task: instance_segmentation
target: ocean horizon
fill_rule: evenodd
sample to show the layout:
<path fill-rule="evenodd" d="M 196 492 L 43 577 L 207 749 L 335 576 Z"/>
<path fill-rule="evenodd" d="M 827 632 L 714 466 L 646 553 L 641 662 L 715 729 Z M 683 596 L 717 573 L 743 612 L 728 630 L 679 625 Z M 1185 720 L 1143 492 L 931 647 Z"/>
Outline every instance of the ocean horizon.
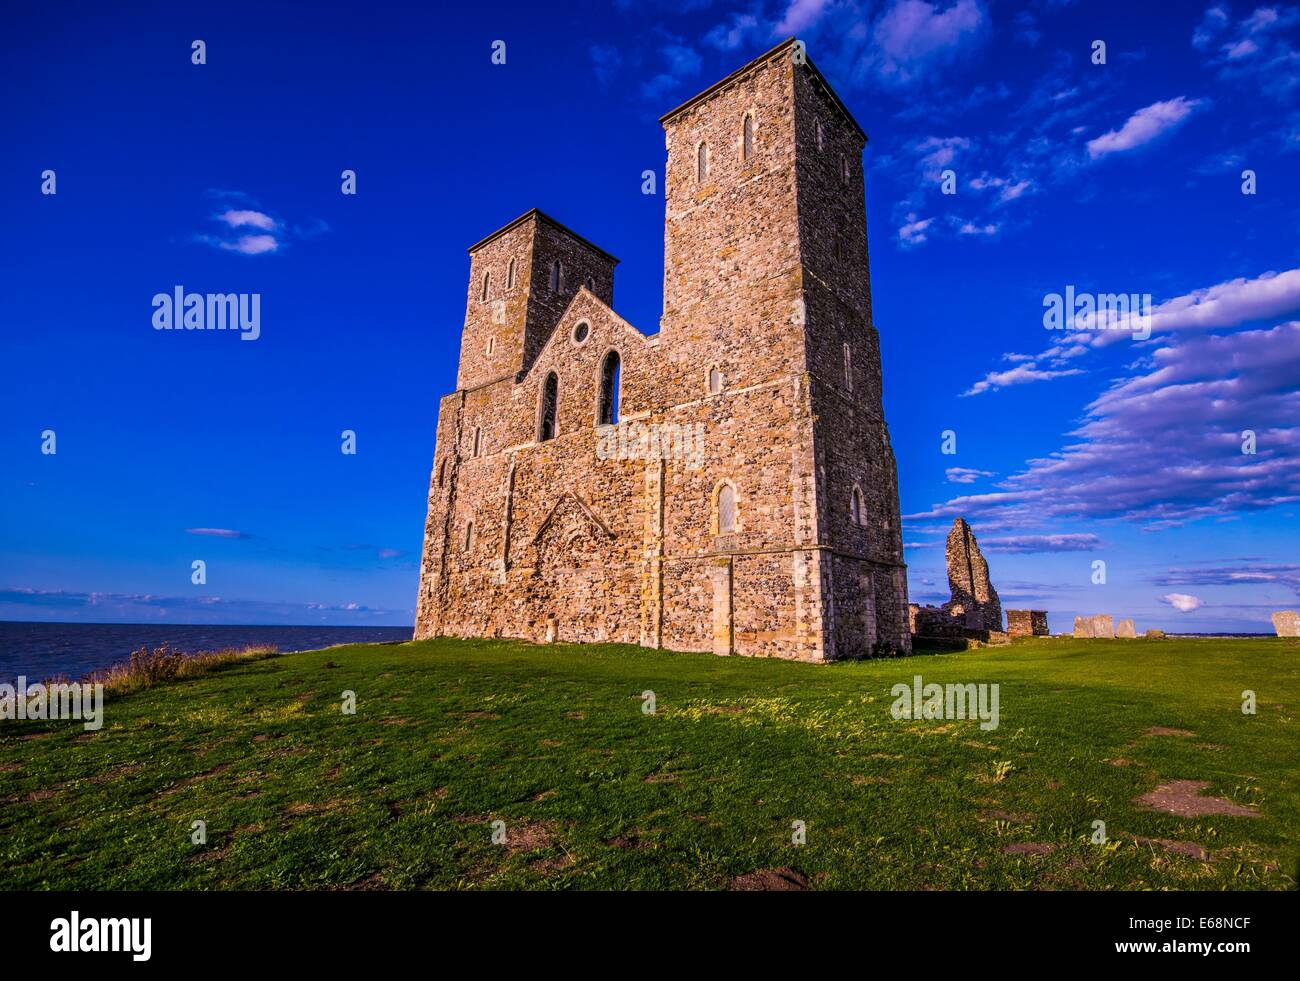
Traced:
<path fill-rule="evenodd" d="M 358 626 L 198 624 L 143 624 L 29 621 L 0 621 L 0 682 L 11 683 L 21 675 L 31 683 L 62 676 L 77 679 L 125 660 L 142 647 L 155 648 L 164 644 L 179 652 L 194 653 L 269 644 L 284 652 L 311 650 L 348 643 L 400 642 L 412 639 L 414 626 Z"/>

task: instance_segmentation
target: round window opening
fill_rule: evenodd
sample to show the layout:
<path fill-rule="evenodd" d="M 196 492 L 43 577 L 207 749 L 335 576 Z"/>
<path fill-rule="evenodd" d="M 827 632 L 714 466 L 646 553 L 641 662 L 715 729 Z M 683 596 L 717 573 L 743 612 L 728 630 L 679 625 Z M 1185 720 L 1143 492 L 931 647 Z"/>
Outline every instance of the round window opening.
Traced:
<path fill-rule="evenodd" d="M 573 332 L 573 339 L 575 343 L 581 344 L 587 339 L 589 331 L 589 325 L 583 322 L 576 325 Z"/>

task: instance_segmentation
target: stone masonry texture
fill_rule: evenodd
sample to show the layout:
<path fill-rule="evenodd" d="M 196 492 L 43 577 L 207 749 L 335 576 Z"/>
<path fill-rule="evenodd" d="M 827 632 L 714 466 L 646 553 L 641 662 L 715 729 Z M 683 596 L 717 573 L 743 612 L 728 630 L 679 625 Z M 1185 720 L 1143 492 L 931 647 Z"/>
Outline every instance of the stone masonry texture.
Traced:
<path fill-rule="evenodd" d="M 952 599 L 948 607 L 953 616 L 964 618 L 967 626 L 972 629 L 994 631 L 1002 631 L 1002 608 L 996 591 L 990 582 L 988 564 L 980 551 L 974 535 L 965 519 L 957 517 L 947 539 L 946 546 L 947 569 Z"/>
<path fill-rule="evenodd" d="M 652 647 L 821 661 L 911 650 L 895 462 L 882 409 L 879 339 L 871 314 L 862 154 L 866 137 L 814 66 L 786 41 L 662 118 L 667 145 L 664 309 L 659 331 L 648 336 L 613 311 L 615 258 L 537 210 L 530 211 L 470 248 L 470 268 L 457 389 L 440 401 L 421 568 L 415 636 L 499 636 L 545 641 L 634 643 Z M 606 409 L 616 354 L 618 453 L 611 454 Z"/>
<path fill-rule="evenodd" d="M 1079 616 L 1075 618 L 1073 635 L 1077 638 L 1114 638 L 1115 634 L 1112 615 L 1092 615 L 1090 616 Z"/>
<path fill-rule="evenodd" d="M 1007 632 L 1012 636 L 1046 636 L 1050 634 L 1048 623 L 1047 611 L 1037 610 L 1006 610 Z"/>
<path fill-rule="evenodd" d="M 1272 620 L 1277 636 L 1282 637 L 1300 637 L 1300 614 L 1295 611 L 1280 611 L 1272 614 Z"/>

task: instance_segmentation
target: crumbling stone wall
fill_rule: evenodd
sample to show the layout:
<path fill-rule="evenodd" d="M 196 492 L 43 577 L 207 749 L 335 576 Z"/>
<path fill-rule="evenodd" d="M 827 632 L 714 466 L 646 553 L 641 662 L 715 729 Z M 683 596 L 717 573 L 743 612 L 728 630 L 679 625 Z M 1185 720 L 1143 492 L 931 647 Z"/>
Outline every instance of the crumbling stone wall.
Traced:
<path fill-rule="evenodd" d="M 667 148 L 664 312 L 659 334 L 646 336 L 612 311 L 614 258 L 540 212 L 530 212 L 471 248 L 471 274 L 457 392 L 441 400 L 415 634 L 623 642 L 675 649 L 821 660 L 910 650 L 895 463 L 882 411 L 878 336 L 871 322 L 861 155 L 865 136 L 813 66 L 794 63 L 784 43 L 663 118 Z M 598 425 L 603 360 L 614 350 L 621 361 L 619 420 L 622 427 L 702 435 L 693 455 L 606 457 Z M 542 396 L 551 374 L 558 379 L 554 439 L 541 439 Z M 735 527 L 720 526 L 722 487 L 735 497 Z M 550 268 L 557 256 L 567 270 L 562 289 L 550 289 Z M 699 171 L 699 145 L 707 145 L 707 171 Z M 749 154 L 743 138 L 746 115 L 752 122 Z"/>
<path fill-rule="evenodd" d="M 1102 638 L 1113 639 L 1115 635 L 1112 615 L 1092 615 L 1075 617 L 1073 636 L 1077 638 Z"/>
<path fill-rule="evenodd" d="M 948 576 L 952 597 L 948 608 L 953 616 L 964 617 L 967 626 L 973 629 L 1002 631 L 1002 611 L 999 598 L 989 579 L 988 565 L 981 552 L 969 525 L 964 518 L 957 518 L 947 538 L 946 549 Z"/>
<path fill-rule="evenodd" d="M 1295 611 L 1279 611 L 1272 614 L 1272 621 L 1277 637 L 1300 637 L 1300 614 Z"/>
<path fill-rule="evenodd" d="M 1007 632 L 1012 636 L 1046 636 L 1050 634 L 1048 623 L 1047 612 L 1040 610 L 1006 610 Z"/>

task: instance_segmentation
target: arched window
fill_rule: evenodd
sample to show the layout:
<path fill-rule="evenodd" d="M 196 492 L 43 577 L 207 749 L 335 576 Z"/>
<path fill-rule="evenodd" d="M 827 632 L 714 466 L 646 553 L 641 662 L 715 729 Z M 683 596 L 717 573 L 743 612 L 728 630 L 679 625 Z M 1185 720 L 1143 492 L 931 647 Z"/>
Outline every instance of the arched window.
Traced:
<path fill-rule="evenodd" d="M 844 381 L 847 391 L 852 392 L 853 388 L 852 371 L 852 354 L 850 346 L 846 341 L 843 346 L 844 370 Z"/>
<path fill-rule="evenodd" d="M 842 156 L 841 163 L 842 177 L 845 183 L 848 183 L 850 179 L 850 168 L 849 161 L 847 156 Z"/>
<path fill-rule="evenodd" d="M 820 151 L 824 149 L 824 131 L 822 123 L 820 119 L 815 120 L 815 136 L 817 149 Z"/>
<path fill-rule="evenodd" d="M 602 361 L 598 425 L 611 425 L 617 423 L 619 419 L 620 382 L 621 378 L 621 361 L 617 351 L 610 350 Z"/>
<path fill-rule="evenodd" d="M 833 252 L 835 260 L 841 260 L 843 257 L 843 252 L 841 238 L 838 232 L 832 234 L 833 246 Z"/>
<path fill-rule="evenodd" d="M 712 368 L 708 374 L 708 390 L 710 395 L 718 395 L 722 390 L 723 382 L 721 372 L 716 368 Z"/>
<path fill-rule="evenodd" d="M 552 439 L 556 434 L 556 418 L 558 398 L 558 376 L 553 372 L 546 377 L 543 387 L 538 441 L 546 441 Z"/>
<path fill-rule="evenodd" d="M 486 348 L 486 354 L 489 356 L 494 353 L 495 345 L 495 336 L 488 337 Z"/>
<path fill-rule="evenodd" d="M 515 257 L 508 262 L 506 288 L 510 289 L 515 286 L 517 265 Z"/>
<path fill-rule="evenodd" d="M 472 548 L 474 540 L 474 524 L 471 519 L 466 525 L 463 543 L 463 550 L 468 553 Z"/>
<path fill-rule="evenodd" d="M 697 181 L 702 183 L 707 179 L 708 173 L 708 152 L 706 143 L 702 142 L 698 145 L 697 154 Z"/>
<path fill-rule="evenodd" d="M 585 281 L 585 284 L 588 290 L 594 293 L 596 290 L 596 283 L 594 277 L 588 276 Z"/>
<path fill-rule="evenodd" d="M 488 297 L 490 281 L 490 271 L 484 273 L 482 283 L 481 300 L 486 301 Z"/>
<path fill-rule="evenodd" d="M 747 113 L 744 118 L 743 123 L 742 148 L 742 159 L 748 161 L 753 155 L 754 150 L 753 129 L 753 119 L 752 114 Z"/>
<path fill-rule="evenodd" d="M 851 502 L 851 517 L 854 524 L 861 526 L 865 524 L 865 516 L 862 493 L 859 487 L 855 484 L 852 489 Z"/>
<path fill-rule="evenodd" d="M 564 285 L 564 279 L 563 268 L 560 260 L 556 258 L 551 265 L 549 286 L 552 291 L 563 291 Z"/>
<path fill-rule="evenodd" d="M 729 483 L 723 483 L 719 488 L 717 494 L 717 529 L 719 535 L 734 533 L 736 528 L 736 495 L 734 487 Z"/>
<path fill-rule="evenodd" d="M 473 441 L 472 456 L 476 458 L 480 456 L 482 448 L 482 431 L 481 427 L 476 427 L 474 432 Z"/>

